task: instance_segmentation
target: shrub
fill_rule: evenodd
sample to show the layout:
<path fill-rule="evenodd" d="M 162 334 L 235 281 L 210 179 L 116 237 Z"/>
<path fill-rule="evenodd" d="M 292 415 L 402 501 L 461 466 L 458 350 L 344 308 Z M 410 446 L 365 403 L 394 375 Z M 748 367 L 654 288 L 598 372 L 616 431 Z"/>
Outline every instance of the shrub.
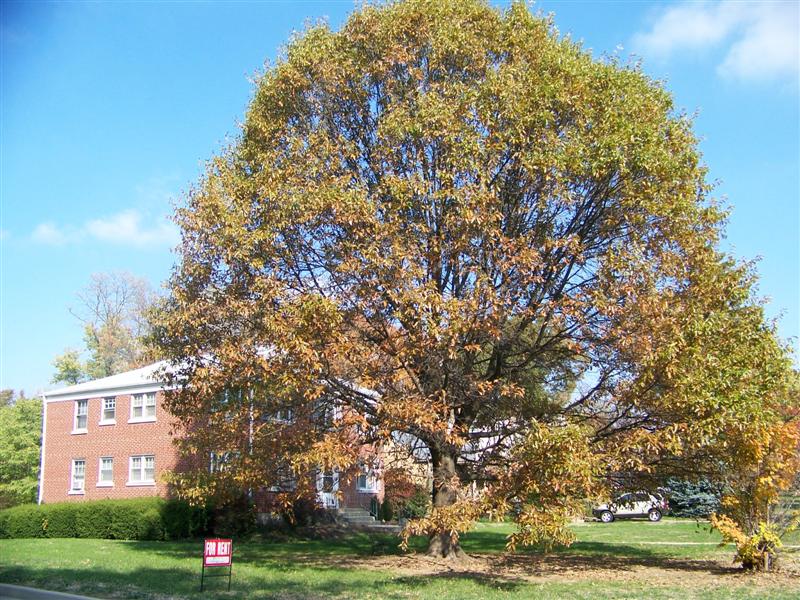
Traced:
<path fill-rule="evenodd" d="M 255 507 L 252 501 L 246 495 L 242 495 L 213 510 L 213 524 L 212 526 L 214 535 L 229 536 L 239 536 L 246 535 L 253 532 L 256 526 L 256 518 Z"/>
<path fill-rule="evenodd" d="M 108 537 L 112 539 L 138 539 L 138 518 L 140 513 L 144 511 L 145 507 L 138 500 L 128 502 L 115 506 L 112 511 L 111 518 L 108 528 Z"/>
<path fill-rule="evenodd" d="M 77 532 L 75 513 L 78 505 L 65 503 L 60 510 L 53 510 L 47 509 L 43 510 L 39 506 L 39 512 L 42 523 L 44 535 L 51 538 L 72 537 L 78 537 Z"/>
<path fill-rule="evenodd" d="M 313 525 L 317 522 L 318 516 L 319 508 L 314 500 L 306 497 L 302 497 L 293 501 L 290 509 L 282 512 L 282 515 L 287 525 L 291 527 L 301 527 Z"/>
<path fill-rule="evenodd" d="M 206 506 L 191 506 L 187 502 L 173 501 L 167 501 L 162 509 L 162 521 L 164 528 L 164 538 L 169 539 L 181 539 L 193 537 L 208 531 L 209 511 Z"/>
<path fill-rule="evenodd" d="M 0 534 L 0 537 L 15 538 L 39 538 L 47 536 L 47 531 L 48 523 L 45 515 L 38 511 L 36 505 L 20 505 L 2 511 L 3 518 L 0 522 L 3 530 Z"/>
<path fill-rule="evenodd" d="M 23 505 L 0 511 L 0 538 L 32 538 L 43 537 L 52 538 L 65 537 L 141 540 L 179 539 L 200 535 L 206 532 L 206 509 L 192 507 L 182 501 L 157 498 L 126 500 L 105 500 L 81 502 L 70 502 L 40 505 Z"/>
<path fill-rule="evenodd" d="M 74 533 L 70 536 L 67 532 L 63 535 L 50 535 L 50 537 L 106 538 L 108 538 L 114 510 L 114 505 L 106 501 L 83 503 L 61 506 L 57 509 L 51 507 L 51 514 L 64 513 L 71 515 L 74 525 Z"/>
<path fill-rule="evenodd" d="M 422 486 L 417 486 L 412 496 L 405 502 L 400 511 L 400 515 L 405 518 L 410 519 L 422 518 L 428 513 L 431 503 L 430 495 Z"/>
<path fill-rule="evenodd" d="M 737 554 L 734 560 L 742 564 L 743 568 L 747 570 L 757 570 L 770 571 L 777 564 L 778 552 L 782 546 L 782 542 L 773 525 L 761 522 L 755 532 L 751 535 L 747 535 L 733 520 L 726 516 L 713 514 L 711 518 L 712 527 L 718 530 L 722 536 L 721 546 L 730 543 L 735 543 L 737 550 Z"/>
<path fill-rule="evenodd" d="M 154 507 L 145 510 L 140 516 L 137 523 L 137 535 L 136 539 L 143 540 L 160 540 L 164 539 L 164 528 L 162 524 L 161 513 Z"/>
<path fill-rule="evenodd" d="M 394 517 L 394 510 L 391 502 L 387 495 L 385 496 L 381 506 L 381 517 L 383 521 L 392 521 Z"/>

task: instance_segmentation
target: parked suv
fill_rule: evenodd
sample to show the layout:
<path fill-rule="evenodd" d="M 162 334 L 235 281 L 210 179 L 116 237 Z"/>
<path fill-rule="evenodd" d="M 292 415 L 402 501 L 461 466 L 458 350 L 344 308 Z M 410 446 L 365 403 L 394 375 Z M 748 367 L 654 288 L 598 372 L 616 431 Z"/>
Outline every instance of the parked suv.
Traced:
<path fill-rule="evenodd" d="M 644 492 L 636 492 L 623 494 L 615 499 L 612 503 L 599 505 L 592 510 L 594 516 L 605 523 L 611 523 L 616 519 L 646 517 L 652 522 L 657 522 L 661 520 L 662 516 L 668 509 L 668 503 L 660 494 L 656 495 Z"/>

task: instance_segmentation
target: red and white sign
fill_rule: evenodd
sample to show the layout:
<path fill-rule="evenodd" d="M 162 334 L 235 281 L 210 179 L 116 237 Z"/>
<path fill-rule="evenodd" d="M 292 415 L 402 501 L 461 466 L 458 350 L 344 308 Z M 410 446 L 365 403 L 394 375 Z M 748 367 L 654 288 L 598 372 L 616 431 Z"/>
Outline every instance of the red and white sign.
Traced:
<path fill-rule="evenodd" d="M 203 563 L 204 567 L 225 566 L 231 566 L 232 562 L 232 539 L 206 539 L 204 542 L 204 548 Z"/>

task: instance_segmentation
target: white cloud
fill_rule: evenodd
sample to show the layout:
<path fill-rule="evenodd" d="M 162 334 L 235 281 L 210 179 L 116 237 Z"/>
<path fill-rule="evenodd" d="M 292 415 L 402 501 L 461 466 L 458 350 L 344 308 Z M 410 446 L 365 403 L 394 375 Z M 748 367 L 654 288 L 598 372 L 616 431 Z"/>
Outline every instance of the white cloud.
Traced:
<path fill-rule="evenodd" d="M 51 222 L 44 222 L 36 226 L 31 235 L 32 239 L 37 242 L 50 245 L 61 245 L 69 241 L 71 236 L 67 234 L 68 233 Z"/>
<path fill-rule="evenodd" d="M 650 31 L 646 33 L 639 33 L 634 36 L 633 43 L 636 48 L 645 51 L 650 55 L 657 58 L 666 58 L 678 48 L 698 48 L 717 43 L 728 34 L 735 20 L 731 18 L 731 11 L 726 9 L 728 5 L 711 5 L 707 3 L 682 3 L 663 10 Z"/>
<path fill-rule="evenodd" d="M 137 210 L 126 210 L 108 218 L 92 220 L 86 223 L 85 228 L 86 232 L 98 240 L 121 244 L 138 246 L 167 245 L 174 245 L 178 240 L 176 228 L 164 220 L 156 222 L 150 228 L 142 227 L 142 216 Z"/>
<path fill-rule="evenodd" d="M 798 4 L 793 3 L 775 4 L 769 3 L 760 7 L 760 18 L 755 20 L 746 30 L 744 34 L 731 46 L 725 59 L 718 69 L 722 75 L 743 79 L 758 79 L 783 75 L 792 75 L 796 78 L 800 73 L 800 30 L 798 16 Z"/>
<path fill-rule="evenodd" d="M 89 239 L 107 243 L 140 247 L 169 246 L 175 245 L 179 238 L 177 229 L 163 218 L 152 221 L 148 226 L 143 216 L 138 210 L 129 209 L 108 217 L 89 220 L 78 228 L 68 226 L 60 227 L 51 222 L 40 223 L 34 230 L 31 237 L 36 242 L 52 245 L 61 245 Z"/>
<path fill-rule="evenodd" d="M 717 69 L 719 74 L 730 79 L 751 80 L 773 79 L 787 76 L 796 79 L 800 73 L 800 33 L 799 4 L 795 2 L 682 2 L 661 10 L 649 31 L 635 35 L 633 39 L 633 47 L 646 58 L 666 59 L 679 51 L 698 51 L 720 47 L 725 54 Z"/>

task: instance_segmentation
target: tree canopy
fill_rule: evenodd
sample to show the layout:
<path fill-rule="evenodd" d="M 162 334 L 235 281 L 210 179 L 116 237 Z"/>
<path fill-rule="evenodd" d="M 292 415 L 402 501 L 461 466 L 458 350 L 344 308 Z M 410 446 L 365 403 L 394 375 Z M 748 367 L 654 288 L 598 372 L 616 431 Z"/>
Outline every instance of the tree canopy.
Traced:
<path fill-rule="evenodd" d="M 168 402 L 187 428 L 187 451 L 239 446 L 237 467 L 228 474 L 244 485 L 269 485 L 279 463 L 297 470 L 315 464 L 345 467 L 358 460 L 358 443 L 392 442 L 432 464 L 434 510 L 406 531 L 430 534 L 433 554 L 458 556 L 458 535 L 481 514 L 502 514 L 515 504 L 519 530 L 509 544 L 571 540 L 565 524 L 583 500 L 621 486 L 639 490 L 687 473 L 715 475 L 743 431 L 774 420 L 789 362 L 753 294 L 752 265 L 737 264 L 717 249 L 726 214 L 713 199 L 690 119 L 676 109 L 669 93 L 635 66 L 593 56 L 519 2 L 501 11 L 480 0 L 411 0 L 363 7 L 337 31 L 316 24 L 291 40 L 283 57 L 259 76 L 240 136 L 214 160 L 175 217 L 183 232 L 180 258 L 155 335 L 182 386 Z M 293 428 L 262 420 L 244 443 L 243 422 L 230 415 L 238 407 L 241 418 L 292 406 L 298 418 Z M 335 405 L 343 417 L 333 427 L 319 428 L 302 419 L 325 405 Z M 238 405 L 227 401 L 222 419 L 218 396 L 223 389 L 247 390 Z M 214 485 L 201 476 L 188 484 Z"/>
<path fill-rule="evenodd" d="M 149 332 L 149 313 L 155 302 L 155 295 L 147 281 L 126 272 L 93 273 L 90 282 L 77 294 L 79 305 L 69 311 L 83 324 L 85 349 L 89 356 L 86 361 L 81 361 L 81 351 L 74 349 L 67 349 L 52 362 L 56 369 L 51 382 L 72 384 L 91 379 L 106 377 L 140 366 L 150 358 L 143 340 Z"/>

